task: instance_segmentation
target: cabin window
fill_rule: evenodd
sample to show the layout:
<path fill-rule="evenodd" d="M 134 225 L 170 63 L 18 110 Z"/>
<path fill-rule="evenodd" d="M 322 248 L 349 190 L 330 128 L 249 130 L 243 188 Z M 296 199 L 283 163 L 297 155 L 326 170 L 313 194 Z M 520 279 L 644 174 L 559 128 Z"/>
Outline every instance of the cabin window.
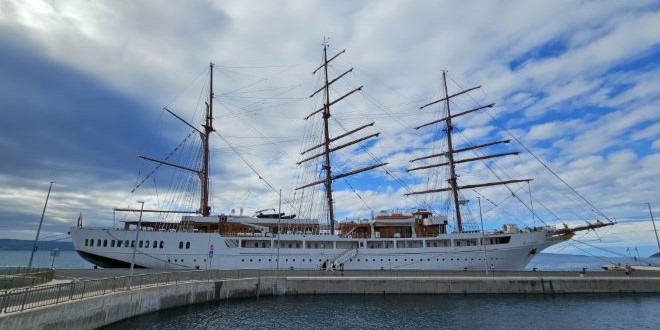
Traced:
<path fill-rule="evenodd" d="M 117 240 L 117 247 L 121 247 L 122 246 L 122 242 L 124 241 L 121 240 Z"/>
<path fill-rule="evenodd" d="M 254 245 L 255 248 L 258 248 L 258 242 L 255 242 Z"/>
<path fill-rule="evenodd" d="M 131 242 L 131 248 L 135 248 L 136 244 L 136 242 L 137 241 L 133 240 Z"/>
<path fill-rule="evenodd" d="M 138 244 L 139 248 L 143 248 L 144 244 L 143 241 L 139 241 Z"/>
<path fill-rule="evenodd" d="M 94 241 L 92 238 L 90 241 L 90 246 L 93 247 L 94 245 Z"/>
<path fill-rule="evenodd" d="M 163 249 L 162 248 L 164 247 L 164 242 L 162 241 L 160 241 L 159 248 Z"/>
<path fill-rule="evenodd" d="M 150 244 L 150 241 L 146 240 L 148 241 L 145 241 L 145 248 L 149 248 Z"/>
<path fill-rule="evenodd" d="M 127 240 L 124 241 L 124 246 L 128 248 L 129 246 L 129 241 Z"/>
<path fill-rule="evenodd" d="M 115 240 L 111 240 L 111 247 L 115 247 Z"/>
<path fill-rule="evenodd" d="M 107 247 L 107 239 L 103 241 L 103 247 Z"/>
<path fill-rule="evenodd" d="M 190 249 L 190 242 L 186 242 L 186 249 Z"/>
<path fill-rule="evenodd" d="M 89 242 L 88 243 L 88 239 L 85 239 L 84 246 L 88 246 Z"/>
<path fill-rule="evenodd" d="M 101 246 L 101 241 L 99 238 L 97 241 L 97 246 L 101 247 L 99 246 Z"/>
<path fill-rule="evenodd" d="M 158 247 L 158 241 L 153 241 L 153 247 L 154 249 Z"/>
<path fill-rule="evenodd" d="M 183 243 L 181 240 L 179 243 L 179 249 L 183 249 Z"/>

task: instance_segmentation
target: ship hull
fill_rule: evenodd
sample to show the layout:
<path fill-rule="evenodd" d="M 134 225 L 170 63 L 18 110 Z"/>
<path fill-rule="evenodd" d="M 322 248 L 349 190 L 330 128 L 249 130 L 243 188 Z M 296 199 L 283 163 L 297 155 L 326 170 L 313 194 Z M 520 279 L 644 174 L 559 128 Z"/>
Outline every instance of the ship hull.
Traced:
<path fill-rule="evenodd" d="M 248 269 L 289 269 L 304 270 L 321 269 L 325 265 L 329 270 L 334 262 L 337 269 L 354 270 L 466 270 L 475 269 L 522 270 L 537 253 L 546 248 L 570 238 L 554 236 L 545 231 L 529 231 L 489 234 L 482 238 L 481 233 L 444 234 L 436 237 L 414 238 L 344 238 L 328 235 L 283 234 L 279 238 L 266 236 L 223 237 L 216 233 L 140 231 L 139 238 L 133 249 L 136 234 L 136 230 L 71 228 L 70 233 L 77 251 L 83 258 L 100 267 L 109 268 L 129 268 L 135 249 L 135 267 L 166 269 L 216 269 L 225 270 Z"/>

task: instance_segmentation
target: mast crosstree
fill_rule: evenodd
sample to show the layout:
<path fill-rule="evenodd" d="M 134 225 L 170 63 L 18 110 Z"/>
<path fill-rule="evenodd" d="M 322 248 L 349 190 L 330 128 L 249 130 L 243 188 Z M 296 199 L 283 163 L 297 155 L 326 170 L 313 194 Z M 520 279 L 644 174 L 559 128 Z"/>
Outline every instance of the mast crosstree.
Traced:
<path fill-rule="evenodd" d="M 387 165 L 389 163 L 381 163 L 344 173 L 335 175 L 332 174 L 331 157 L 331 153 L 357 143 L 379 136 L 380 132 L 356 139 L 338 146 L 331 146 L 332 143 L 361 130 L 374 125 L 373 122 L 351 130 L 345 133 L 335 137 L 330 137 L 329 128 L 329 120 L 331 116 L 331 106 L 335 104 L 356 92 L 362 90 L 363 86 L 354 89 L 340 97 L 330 102 L 330 86 L 337 81 L 353 70 L 353 67 L 330 81 L 328 74 L 328 64 L 346 51 L 345 49 L 335 55 L 329 59 L 327 55 L 328 44 L 324 40 L 323 49 L 323 63 L 311 74 L 315 74 L 323 68 L 324 80 L 324 85 L 320 88 L 310 95 L 310 99 L 322 91 L 324 92 L 324 103 L 323 107 L 313 112 L 304 118 L 306 120 L 319 113 L 323 113 L 323 142 L 302 152 L 301 155 L 316 149 L 323 147 L 323 152 L 318 153 L 302 160 L 297 163 L 299 165 L 307 161 L 320 157 L 324 157 L 323 169 L 325 173 L 325 177 L 320 180 L 297 187 L 296 190 L 307 188 L 323 183 L 325 189 L 329 223 L 331 235 L 335 234 L 335 222 L 332 189 L 332 181 L 356 174 Z"/>

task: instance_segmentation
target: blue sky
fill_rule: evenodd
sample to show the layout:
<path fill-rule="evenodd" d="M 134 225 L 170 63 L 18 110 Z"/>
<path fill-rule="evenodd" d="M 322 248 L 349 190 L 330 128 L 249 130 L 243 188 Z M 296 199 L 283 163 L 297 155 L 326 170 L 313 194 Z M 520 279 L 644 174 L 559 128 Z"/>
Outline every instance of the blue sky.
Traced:
<path fill-rule="evenodd" d="M 155 166 L 135 158 L 138 153 L 163 158 L 190 133 L 161 109 L 166 106 L 195 124 L 201 116 L 207 62 L 216 62 L 216 125 L 219 133 L 241 154 L 240 158 L 219 137 L 213 141 L 213 208 L 217 213 L 243 208 L 248 212 L 277 206 L 278 195 L 244 163 L 249 162 L 277 191 L 280 187 L 286 200 L 301 197 L 292 190 L 313 176 L 294 166 L 305 143 L 310 146 L 319 122 L 301 120 L 320 106 L 320 98 L 306 99 L 320 84 L 319 76 L 309 74 L 320 64 L 322 37 L 329 37 L 331 55 L 346 47 L 347 52 L 332 63 L 331 76 L 336 76 L 354 66 L 355 70 L 333 88 L 334 97 L 360 86 L 366 87 L 333 109 L 332 134 L 375 121 L 363 135 L 381 132 L 380 138 L 336 155 L 336 173 L 374 163 L 376 159 L 391 163 L 386 168 L 338 182 L 335 191 L 338 218 L 366 218 L 373 211 L 412 208 L 430 202 L 442 206 L 442 197 L 403 198 L 405 191 L 443 184 L 427 180 L 432 172 L 406 174 L 410 159 L 442 149 L 443 145 L 429 142 L 441 127 L 413 128 L 440 116 L 441 106 L 418 110 L 419 106 L 441 96 L 441 72 L 448 69 L 450 92 L 478 85 L 484 87 L 452 103 L 456 112 L 495 102 L 494 109 L 456 119 L 456 144 L 476 144 L 509 137 L 506 129 L 607 216 L 621 222 L 614 229 L 580 236 L 578 241 L 557 246 L 553 252 L 603 254 L 603 249 L 625 254 L 627 247 L 637 246 L 643 256 L 656 251 L 645 202 L 651 202 L 660 216 L 660 114 L 658 98 L 660 85 L 660 4 L 656 1 L 572 1 L 491 3 L 486 1 L 436 2 L 298 1 L 199 1 L 191 2 L 157 1 L 92 3 L 83 1 L 31 1 L 26 3 L 12 0 L 0 2 L 0 160 L 0 229 L 6 238 L 32 238 L 50 180 L 56 181 L 43 235 L 61 238 L 82 211 L 87 225 L 112 226 L 114 207 L 134 206 L 139 199 L 154 207 L 167 205 L 192 206 L 194 199 L 177 199 L 165 188 L 170 181 L 194 191 L 194 180 L 181 173 L 160 171 L 144 180 Z M 504 178 L 534 177 L 531 187 L 512 184 L 511 189 L 527 203 L 531 188 L 538 217 L 550 224 L 580 224 L 603 217 L 561 185 L 529 155 L 459 167 L 464 184 L 494 180 L 486 164 Z M 489 229 L 510 221 L 522 225 L 539 224 L 524 206 L 516 205 L 510 191 L 496 188 L 464 193 L 474 214 L 477 195 L 483 199 Z M 194 135 L 171 157 L 178 162 L 194 151 Z M 494 153 L 524 149 L 514 143 L 485 150 Z M 130 192 L 143 179 L 140 189 Z"/>

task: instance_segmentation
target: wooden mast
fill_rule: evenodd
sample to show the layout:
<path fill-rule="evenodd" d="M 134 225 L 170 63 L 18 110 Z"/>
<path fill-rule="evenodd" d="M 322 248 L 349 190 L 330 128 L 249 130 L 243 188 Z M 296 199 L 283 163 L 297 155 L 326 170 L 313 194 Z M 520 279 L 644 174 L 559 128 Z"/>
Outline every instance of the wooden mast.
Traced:
<path fill-rule="evenodd" d="M 459 186 L 457 180 L 456 169 L 456 165 L 469 162 L 511 155 L 517 155 L 519 152 L 512 152 L 486 155 L 477 157 L 455 160 L 454 155 L 461 152 L 472 150 L 504 143 L 509 143 L 511 140 L 504 140 L 485 143 L 477 145 L 470 145 L 466 147 L 455 149 L 452 139 L 452 134 L 453 128 L 452 119 L 461 116 L 481 110 L 493 107 L 494 103 L 479 107 L 452 115 L 450 105 L 450 99 L 477 89 L 482 86 L 473 87 L 450 95 L 448 91 L 446 71 L 443 71 L 442 79 L 443 81 L 444 97 L 424 105 L 419 108 L 421 109 L 444 101 L 447 112 L 446 117 L 424 124 L 415 128 L 417 130 L 435 124 L 444 122 L 448 142 L 447 151 L 416 158 L 410 161 L 412 163 L 421 160 L 437 157 L 447 157 L 447 162 L 415 167 L 407 170 L 408 172 L 444 166 L 449 166 L 449 188 L 432 189 L 421 191 L 410 192 L 404 195 L 413 195 L 442 192 L 450 191 L 452 195 L 458 232 L 463 232 L 463 221 L 460 209 L 459 190 L 486 187 L 532 181 L 529 179 L 520 179 L 481 183 Z"/>
<path fill-rule="evenodd" d="M 158 210 L 148 210 L 124 208 L 115 208 L 114 211 L 133 211 L 163 213 L 201 214 L 203 216 L 209 216 L 211 212 L 211 208 L 209 205 L 209 170 L 210 148 L 209 142 L 211 133 L 215 131 L 213 124 L 213 101 L 214 97 L 213 86 L 213 76 L 214 62 L 209 62 L 209 91 L 208 102 L 205 102 L 206 108 L 205 120 L 202 125 L 203 131 L 197 128 L 166 107 L 163 109 L 195 131 L 200 135 L 202 146 L 202 165 L 201 169 L 196 169 L 183 166 L 162 160 L 140 155 L 138 157 L 146 160 L 197 174 L 201 182 L 200 206 L 198 210 L 194 211 L 180 211 Z"/>
<path fill-rule="evenodd" d="M 446 72 L 443 70 L 443 84 L 445 95 L 445 103 L 447 112 L 446 121 L 446 130 L 448 146 L 448 150 L 447 155 L 450 174 L 449 182 L 453 197 L 458 231 L 463 232 L 462 219 L 460 211 L 460 206 L 455 169 L 453 145 L 452 142 L 452 133 L 453 127 L 451 121 L 451 115 L 449 97 L 446 79 Z"/>
<path fill-rule="evenodd" d="M 324 85 L 312 94 L 310 98 L 315 96 L 319 92 L 324 91 L 324 102 L 323 107 L 313 112 L 304 118 L 306 120 L 319 113 L 323 113 L 323 142 L 302 152 L 301 155 L 318 148 L 323 147 L 323 152 L 318 153 L 302 160 L 297 163 L 299 165 L 304 162 L 323 156 L 323 169 L 326 175 L 323 179 L 297 187 L 296 190 L 302 189 L 324 183 L 330 228 L 331 235 L 335 234 L 335 226 L 334 209 L 332 191 L 332 182 L 335 180 L 387 165 L 387 163 L 381 163 L 339 174 L 332 175 L 331 158 L 331 153 L 344 148 L 377 136 L 381 133 L 372 134 L 343 144 L 338 146 L 331 147 L 331 143 L 357 132 L 361 130 L 374 125 L 374 123 L 367 124 L 351 130 L 335 137 L 330 137 L 329 124 L 329 120 L 331 116 L 331 106 L 358 91 L 362 90 L 363 86 L 354 89 L 333 101 L 330 101 L 330 86 L 348 73 L 352 72 L 352 68 L 330 81 L 328 71 L 328 64 L 346 51 L 343 50 L 332 57 L 328 59 L 327 52 L 328 44 L 324 39 L 323 48 L 323 63 L 312 73 L 315 74 L 322 68 L 324 73 Z"/>
<path fill-rule="evenodd" d="M 325 184 L 324 182 L 325 187 L 331 236 L 334 235 L 335 231 L 332 186 L 332 179 L 331 172 L 332 174 L 330 159 L 330 143 L 329 128 L 330 108 L 329 83 L 328 74 L 327 43 L 324 39 L 323 49 L 324 61 L 323 65 L 324 69 L 324 78 L 325 82 L 324 87 L 325 100 L 323 113 L 324 129 L 324 153 L 325 163 L 323 167 L 326 173 Z"/>
<path fill-rule="evenodd" d="M 199 173 L 201 182 L 201 196 L 200 211 L 203 216 L 209 216 L 211 209 L 209 205 L 209 146 L 210 134 L 214 131 L 213 124 L 213 100 L 214 96 L 213 89 L 213 70 L 214 64 L 210 61 L 209 68 L 209 100 L 206 109 L 206 118 L 204 126 L 204 131 L 202 135 L 203 149 L 203 165 L 202 169 Z"/>

